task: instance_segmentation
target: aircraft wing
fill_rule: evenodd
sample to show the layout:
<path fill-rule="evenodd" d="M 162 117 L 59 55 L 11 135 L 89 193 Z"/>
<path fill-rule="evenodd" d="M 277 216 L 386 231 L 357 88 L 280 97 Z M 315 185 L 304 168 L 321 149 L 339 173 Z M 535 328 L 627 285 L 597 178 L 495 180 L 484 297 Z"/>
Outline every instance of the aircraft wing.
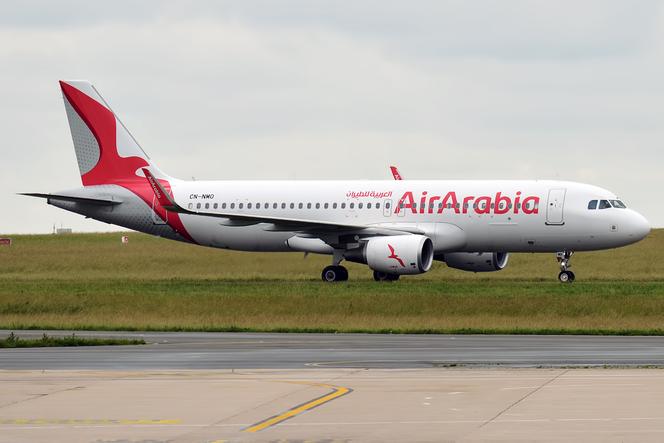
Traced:
<path fill-rule="evenodd" d="M 263 216 L 226 212 L 213 212 L 187 209 L 178 204 L 173 197 L 150 172 L 147 168 L 142 168 L 146 178 L 154 192 L 156 198 L 162 207 L 169 211 L 197 216 L 216 217 L 224 220 L 222 224 L 228 226 L 244 226 L 261 223 L 268 223 L 274 225 L 265 230 L 276 231 L 292 231 L 312 233 L 323 233 L 344 232 L 371 235 L 393 235 L 401 233 L 415 233 L 420 234 L 424 232 L 414 226 L 396 226 L 392 224 L 388 227 L 383 227 L 379 225 L 368 225 L 328 222 L 316 220 L 287 218 L 283 217 Z"/>

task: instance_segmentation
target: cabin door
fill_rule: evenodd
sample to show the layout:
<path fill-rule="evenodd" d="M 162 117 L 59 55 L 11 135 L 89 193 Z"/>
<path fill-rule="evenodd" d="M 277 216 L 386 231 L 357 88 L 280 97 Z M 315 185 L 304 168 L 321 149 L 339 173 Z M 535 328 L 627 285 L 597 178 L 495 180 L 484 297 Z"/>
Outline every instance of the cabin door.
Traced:
<path fill-rule="evenodd" d="M 564 225 L 564 216 L 563 212 L 566 189 L 553 189 L 549 190 L 546 213 L 546 225 Z"/>

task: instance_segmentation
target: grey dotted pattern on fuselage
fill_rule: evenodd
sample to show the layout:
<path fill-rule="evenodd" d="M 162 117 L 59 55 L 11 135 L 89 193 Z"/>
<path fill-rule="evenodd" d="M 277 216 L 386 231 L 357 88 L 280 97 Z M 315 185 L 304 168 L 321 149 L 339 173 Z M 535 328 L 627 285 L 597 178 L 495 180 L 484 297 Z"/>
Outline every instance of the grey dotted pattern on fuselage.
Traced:
<path fill-rule="evenodd" d="M 188 241 L 167 225 L 154 223 L 152 208 L 137 196 L 125 188 L 115 185 L 100 185 L 98 186 L 90 186 L 85 188 L 91 198 L 98 196 L 103 198 L 112 195 L 122 200 L 121 204 L 110 206 L 102 206 L 70 202 L 54 200 L 50 201 L 51 205 L 73 212 L 84 215 L 97 220 L 153 235 L 181 241 Z"/>
<path fill-rule="evenodd" d="M 64 101 L 69 124 L 78 164 L 81 176 L 92 170 L 99 160 L 100 156 L 100 149 L 96 139 L 91 131 L 69 102 L 66 97 L 63 96 Z"/>

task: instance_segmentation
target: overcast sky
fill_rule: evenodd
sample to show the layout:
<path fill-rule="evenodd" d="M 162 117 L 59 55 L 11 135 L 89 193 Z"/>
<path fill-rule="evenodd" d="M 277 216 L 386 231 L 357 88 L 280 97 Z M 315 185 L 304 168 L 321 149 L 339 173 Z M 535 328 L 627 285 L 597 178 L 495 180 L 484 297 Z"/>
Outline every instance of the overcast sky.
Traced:
<path fill-rule="evenodd" d="M 92 81 L 162 171 L 181 178 L 214 179 L 389 179 L 389 164 L 397 164 L 406 178 L 548 178 L 581 181 L 609 188 L 656 226 L 664 226 L 664 206 L 661 202 L 664 150 L 664 15 L 658 1 L 356 1 L 240 1 L 224 2 L 107 2 L 27 1 L 3 3 L 0 20 L 0 130 L 2 135 L 0 177 L 0 233 L 50 233 L 54 224 L 89 232 L 114 228 L 46 205 L 44 201 L 13 195 L 18 192 L 49 192 L 79 187 L 81 183 L 57 79 L 87 79 Z"/>

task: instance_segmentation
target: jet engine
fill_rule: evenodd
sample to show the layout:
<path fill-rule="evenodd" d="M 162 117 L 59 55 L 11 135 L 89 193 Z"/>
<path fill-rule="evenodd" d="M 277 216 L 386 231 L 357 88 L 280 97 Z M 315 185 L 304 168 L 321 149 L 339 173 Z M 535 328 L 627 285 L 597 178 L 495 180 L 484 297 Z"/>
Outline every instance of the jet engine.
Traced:
<path fill-rule="evenodd" d="M 460 270 L 476 272 L 489 272 L 502 270 L 507 266 L 509 254 L 505 252 L 481 253 L 476 253 L 456 252 L 454 253 L 446 253 L 442 256 L 442 260 L 446 262 L 447 266 Z M 437 255 L 436 259 L 439 259 Z"/>
<path fill-rule="evenodd" d="M 360 254 L 346 254 L 345 258 L 350 261 L 366 263 L 372 270 L 394 275 L 420 274 L 428 271 L 432 267 L 434 252 L 432 240 L 422 235 L 399 235 L 395 236 L 375 237 L 367 241 Z"/>

